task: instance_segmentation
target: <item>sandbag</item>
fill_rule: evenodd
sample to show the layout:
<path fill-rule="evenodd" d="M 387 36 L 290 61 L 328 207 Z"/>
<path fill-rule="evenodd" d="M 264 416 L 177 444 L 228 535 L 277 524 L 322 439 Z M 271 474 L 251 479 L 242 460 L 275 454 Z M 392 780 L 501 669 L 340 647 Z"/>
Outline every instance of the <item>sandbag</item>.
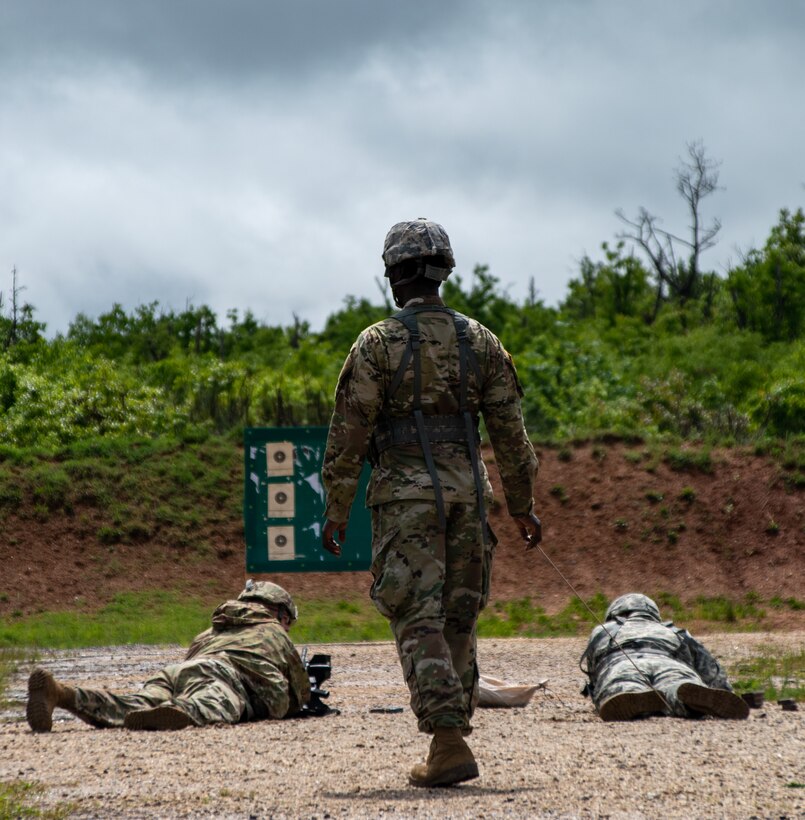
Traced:
<path fill-rule="evenodd" d="M 529 703 L 534 693 L 539 689 L 545 689 L 547 682 L 547 678 L 534 685 L 524 685 L 510 684 L 505 681 L 485 675 L 480 675 L 478 707 L 503 708 L 522 707 Z"/>

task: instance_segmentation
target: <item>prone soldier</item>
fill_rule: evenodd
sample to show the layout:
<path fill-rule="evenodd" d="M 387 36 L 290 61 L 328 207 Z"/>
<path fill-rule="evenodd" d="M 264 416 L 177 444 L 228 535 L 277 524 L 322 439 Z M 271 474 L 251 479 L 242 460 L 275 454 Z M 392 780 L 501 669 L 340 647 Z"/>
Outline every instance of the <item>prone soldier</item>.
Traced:
<path fill-rule="evenodd" d="M 233 724 L 252 720 L 277 719 L 303 712 L 310 699 L 309 674 L 287 633 L 299 614 L 288 592 L 276 584 L 249 580 L 237 599 L 226 601 L 214 611 L 210 628 L 196 636 L 183 662 L 167 666 L 147 681 L 139 691 L 126 694 L 68 686 L 59 682 L 45 669 L 35 669 L 29 677 L 26 713 L 31 730 L 48 733 L 52 727 L 52 715 L 55 708 L 64 709 L 97 728 L 118 727 L 137 730 L 175 730 L 218 723 Z"/>
<path fill-rule="evenodd" d="M 591 696 L 596 710 L 604 721 L 622 721 L 652 715 L 671 715 L 679 717 L 699 717 L 706 715 L 728 719 L 743 719 L 748 716 L 749 706 L 733 692 L 723 668 L 707 649 L 686 631 L 670 622 L 662 622 L 657 604 L 648 596 L 638 593 L 629 593 L 616 598 L 607 609 L 605 623 L 594 628 L 580 663 L 589 681 L 582 692 Z"/>

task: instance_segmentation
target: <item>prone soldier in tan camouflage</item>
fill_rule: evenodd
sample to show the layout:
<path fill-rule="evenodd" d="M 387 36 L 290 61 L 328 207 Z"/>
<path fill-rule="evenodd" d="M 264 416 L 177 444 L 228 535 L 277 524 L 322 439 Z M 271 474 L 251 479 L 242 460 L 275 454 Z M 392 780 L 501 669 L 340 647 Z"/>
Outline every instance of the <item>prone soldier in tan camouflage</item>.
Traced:
<path fill-rule="evenodd" d="M 274 583 L 249 581 L 237 600 L 226 601 L 214 611 L 210 628 L 196 636 L 183 662 L 167 666 L 147 681 L 138 692 L 126 694 L 68 686 L 58 682 L 45 669 L 34 669 L 28 683 L 27 721 L 34 732 L 51 731 L 54 707 L 62 708 L 97 728 L 120 727 L 138 730 L 172 730 L 218 723 L 234 723 L 271 718 L 279 719 L 299 712 L 310 698 L 310 682 L 303 663 L 287 633 L 297 616 L 297 610 L 288 592 Z"/>
<path fill-rule="evenodd" d="M 580 663 L 589 680 L 583 694 L 590 694 L 601 718 L 606 721 L 619 721 L 654 715 L 670 715 L 678 717 L 699 717 L 706 715 L 728 719 L 745 719 L 750 709 L 741 697 L 734 694 L 723 669 L 709 651 L 686 631 L 668 622 L 661 622 L 659 609 L 652 599 L 640 593 L 628 593 L 611 602 L 605 616 L 605 624 L 594 628 Z"/>
<path fill-rule="evenodd" d="M 464 738 L 471 730 L 470 721 L 477 703 L 476 622 L 487 601 L 496 539 L 488 525 L 485 511 L 493 496 L 479 447 L 478 418 L 483 415 L 500 473 L 509 510 L 530 548 L 541 540 L 541 525 L 533 510 L 532 489 L 538 463 L 524 426 L 520 402 L 521 391 L 512 360 L 493 333 L 476 321 L 446 308 L 438 290 L 455 265 L 449 238 L 441 226 L 424 218 L 393 225 L 386 237 L 382 257 L 399 312 L 363 331 L 352 347 L 339 377 L 322 472 L 327 498 L 322 547 L 339 556 L 350 511 L 364 459 L 373 466 L 365 503 L 372 509 L 373 552 L 371 596 L 378 610 L 389 620 L 420 731 L 434 735 L 426 762 L 413 767 L 409 781 L 416 786 L 447 785 L 478 777 L 478 765 Z"/>

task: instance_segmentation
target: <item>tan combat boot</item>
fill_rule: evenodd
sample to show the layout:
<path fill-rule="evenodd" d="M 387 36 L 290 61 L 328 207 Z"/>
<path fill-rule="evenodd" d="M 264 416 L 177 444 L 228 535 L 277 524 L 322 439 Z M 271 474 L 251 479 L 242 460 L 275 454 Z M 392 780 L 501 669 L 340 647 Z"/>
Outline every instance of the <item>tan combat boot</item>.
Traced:
<path fill-rule="evenodd" d="M 29 726 L 35 732 L 49 732 L 52 728 L 52 715 L 54 708 L 59 707 L 75 713 L 75 692 L 73 688 L 58 683 L 50 672 L 37 668 L 31 673 L 28 683 L 28 699 L 26 709 L 26 715 Z"/>
<path fill-rule="evenodd" d="M 412 785 L 422 787 L 447 786 L 475 778 L 479 775 L 477 763 L 459 728 L 436 727 L 427 761 L 412 768 L 409 779 Z"/>
<path fill-rule="evenodd" d="M 665 713 L 665 705 L 660 695 L 654 689 L 636 692 L 624 692 L 611 696 L 600 705 L 599 714 L 603 721 L 626 721 L 652 715 L 660 715 Z"/>
<path fill-rule="evenodd" d="M 677 691 L 677 698 L 692 712 L 726 719 L 747 719 L 749 712 L 749 706 L 741 697 L 727 690 L 712 688 L 692 683 L 683 683 Z"/>
<path fill-rule="evenodd" d="M 123 727 L 132 730 L 179 730 L 195 724 L 187 713 L 176 707 L 169 705 L 162 705 L 151 708 L 132 711 L 125 715 Z"/>

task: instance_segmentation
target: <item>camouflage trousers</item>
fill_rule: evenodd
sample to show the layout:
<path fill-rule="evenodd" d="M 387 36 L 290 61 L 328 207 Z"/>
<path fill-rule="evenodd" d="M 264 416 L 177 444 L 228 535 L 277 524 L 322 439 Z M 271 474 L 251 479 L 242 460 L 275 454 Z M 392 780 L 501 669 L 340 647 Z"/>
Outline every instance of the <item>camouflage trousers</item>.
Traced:
<path fill-rule="evenodd" d="M 458 727 L 468 731 L 478 698 L 478 670 L 476 660 L 476 625 L 479 612 L 487 603 L 494 544 L 484 548 L 477 508 L 474 504 L 446 503 L 445 508 L 447 523 L 446 532 L 441 532 L 434 502 L 402 499 L 372 508 L 373 552 L 371 596 L 378 610 L 389 620 L 420 731 L 432 733 L 435 727 Z"/>
<path fill-rule="evenodd" d="M 125 715 L 133 711 L 161 705 L 170 705 L 182 710 L 199 726 L 214 723 L 235 723 L 252 718 L 252 711 L 246 691 L 236 670 L 225 658 L 205 657 L 167 666 L 157 674 L 146 681 L 139 692 L 127 694 L 117 694 L 103 690 L 76 688 L 75 703 L 78 716 L 97 727 L 122 727 Z"/>
<path fill-rule="evenodd" d="M 614 695 L 626 692 L 639 692 L 646 691 L 653 687 L 660 693 L 669 705 L 671 714 L 680 717 L 687 717 L 691 715 L 677 696 L 678 687 L 684 683 L 692 683 L 702 686 L 706 685 L 701 678 L 691 667 L 677 660 L 658 654 L 643 653 L 639 652 L 629 652 L 629 656 L 640 671 L 622 655 L 614 656 L 599 673 L 593 696 L 593 701 L 597 711 L 603 702 Z"/>

